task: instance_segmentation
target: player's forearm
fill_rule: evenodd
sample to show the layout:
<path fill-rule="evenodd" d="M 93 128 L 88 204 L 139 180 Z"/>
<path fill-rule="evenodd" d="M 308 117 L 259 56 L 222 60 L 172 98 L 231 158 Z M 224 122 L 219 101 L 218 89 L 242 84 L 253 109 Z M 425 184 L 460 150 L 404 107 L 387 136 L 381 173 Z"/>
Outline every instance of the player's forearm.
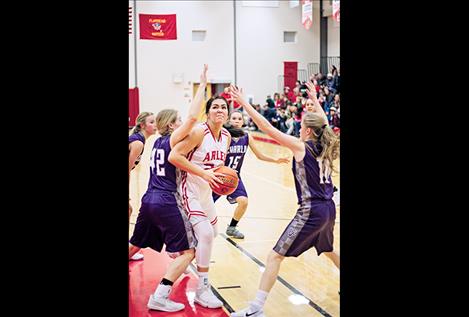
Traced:
<path fill-rule="evenodd" d="M 243 99 L 242 99 L 237 102 L 241 104 L 248 114 L 256 124 L 258 128 L 265 132 L 273 126 L 268 122 L 269 121 L 265 118 L 259 113 L 247 102 Z"/>
<path fill-rule="evenodd" d="M 197 176 L 202 177 L 204 170 L 198 166 L 192 163 L 183 155 L 178 153 L 172 152 L 171 152 L 168 158 L 168 161 L 175 166 L 175 167 Z"/>
<path fill-rule="evenodd" d="M 203 97 L 205 93 L 206 83 L 200 83 L 200 84 L 195 95 L 190 108 L 187 120 L 191 121 L 196 122 L 200 111 L 202 100 L 203 102 Z"/>
<path fill-rule="evenodd" d="M 260 160 L 268 162 L 277 162 L 277 160 L 268 156 L 267 156 L 263 154 L 256 154 L 256 157 Z"/>

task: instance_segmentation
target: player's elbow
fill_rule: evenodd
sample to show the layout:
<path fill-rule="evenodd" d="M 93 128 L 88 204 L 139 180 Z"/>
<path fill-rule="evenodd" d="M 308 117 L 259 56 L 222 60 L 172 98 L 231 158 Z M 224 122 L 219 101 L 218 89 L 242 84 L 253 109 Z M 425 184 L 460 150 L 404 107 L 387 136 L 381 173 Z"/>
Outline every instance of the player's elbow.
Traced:
<path fill-rule="evenodd" d="M 168 160 L 171 164 L 176 165 L 178 161 L 178 153 L 174 151 L 171 151 L 168 157 Z"/>

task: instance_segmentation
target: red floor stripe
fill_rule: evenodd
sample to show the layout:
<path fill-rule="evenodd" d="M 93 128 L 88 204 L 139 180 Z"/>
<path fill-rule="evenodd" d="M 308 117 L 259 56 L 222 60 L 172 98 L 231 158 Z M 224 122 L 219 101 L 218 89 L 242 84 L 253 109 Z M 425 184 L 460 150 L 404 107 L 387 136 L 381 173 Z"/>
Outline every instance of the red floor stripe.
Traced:
<path fill-rule="evenodd" d="M 197 278 L 192 272 L 188 275 L 184 274 L 175 282 L 170 298 L 175 301 L 182 303 L 186 306 L 185 310 L 171 313 L 149 310 L 146 305 L 149 297 L 153 292 L 165 273 L 167 267 L 173 260 L 167 256 L 166 252 L 158 253 L 150 249 L 143 250 L 144 257 L 144 261 L 129 261 L 129 317 L 148 317 L 152 316 L 163 317 L 169 316 L 174 317 L 227 317 L 228 315 L 222 308 L 218 309 L 208 309 L 194 303 L 195 290 L 197 286 Z"/>
<path fill-rule="evenodd" d="M 276 141 L 276 140 L 269 138 L 261 137 L 253 135 L 253 138 L 256 140 L 269 143 L 279 145 L 281 144 Z"/>

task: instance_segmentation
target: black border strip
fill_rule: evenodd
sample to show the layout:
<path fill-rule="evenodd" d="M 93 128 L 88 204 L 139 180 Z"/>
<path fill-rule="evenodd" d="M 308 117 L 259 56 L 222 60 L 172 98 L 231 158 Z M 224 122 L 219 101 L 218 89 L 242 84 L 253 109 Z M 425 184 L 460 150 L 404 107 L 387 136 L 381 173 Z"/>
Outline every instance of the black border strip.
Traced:
<path fill-rule="evenodd" d="M 228 303 L 221 295 L 212 285 L 211 288 L 211 289 L 214 294 L 221 300 L 224 306 L 229 313 L 233 313 L 234 311 L 234 310 Z M 193 271 L 193 272 L 197 272 L 196 266 L 192 263 L 190 263 L 190 266 Z"/>
<path fill-rule="evenodd" d="M 242 287 L 238 285 L 236 286 L 230 286 L 218 287 L 218 289 L 229 289 L 240 288 Z"/>
<path fill-rule="evenodd" d="M 283 284 L 285 286 L 291 291 L 296 294 L 300 295 L 304 297 L 309 301 L 309 305 L 315 309 L 321 314 L 324 316 L 329 317 L 333 317 L 318 305 L 311 300 L 281 277 L 277 275 L 277 280 Z M 235 247 L 238 249 L 260 266 L 265 268 L 265 266 L 261 261 L 256 258 L 235 242 L 225 234 L 224 233 L 220 233 L 221 236 Z"/>

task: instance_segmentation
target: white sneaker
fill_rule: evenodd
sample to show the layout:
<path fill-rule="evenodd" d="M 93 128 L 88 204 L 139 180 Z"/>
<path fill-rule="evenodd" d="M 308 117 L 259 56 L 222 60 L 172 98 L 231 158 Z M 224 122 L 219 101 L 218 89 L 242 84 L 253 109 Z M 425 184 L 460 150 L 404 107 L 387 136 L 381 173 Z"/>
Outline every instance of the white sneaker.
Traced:
<path fill-rule="evenodd" d="M 186 307 L 184 304 L 175 302 L 166 297 L 155 297 L 151 294 L 147 305 L 149 309 L 162 311 L 169 312 L 174 312 L 182 310 Z"/>
<path fill-rule="evenodd" d="M 234 312 L 229 316 L 234 317 L 265 317 L 265 315 L 262 309 L 261 309 L 257 311 L 252 311 L 252 307 L 250 306 L 246 308 L 237 312 Z"/>
<path fill-rule="evenodd" d="M 140 253 L 136 253 L 129 259 L 132 260 L 137 261 L 139 260 L 143 260 L 144 256 L 144 255 Z"/>
<path fill-rule="evenodd" d="M 219 308 L 223 306 L 223 304 L 213 293 L 209 285 L 208 287 L 204 287 L 196 290 L 196 294 L 194 299 L 194 303 L 195 302 L 204 307 L 211 308 Z"/>

